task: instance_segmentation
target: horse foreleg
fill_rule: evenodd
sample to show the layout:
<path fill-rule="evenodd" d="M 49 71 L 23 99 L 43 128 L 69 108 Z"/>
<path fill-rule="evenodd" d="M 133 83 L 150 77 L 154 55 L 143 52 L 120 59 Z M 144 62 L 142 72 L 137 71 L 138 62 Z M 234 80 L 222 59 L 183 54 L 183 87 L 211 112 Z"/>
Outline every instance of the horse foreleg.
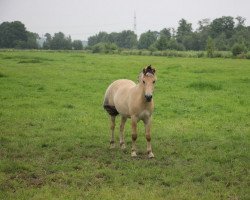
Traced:
<path fill-rule="evenodd" d="M 120 131 L 120 145 L 121 149 L 125 149 L 126 148 L 124 138 L 124 128 L 127 118 L 122 116 L 121 118 Z"/>
<path fill-rule="evenodd" d="M 111 122 L 110 127 L 111 133 L 110 148 L 115 148 L 114 134 L 115 124 L 115 116 L 111 116 L 110 120 L 111 118 Z"/>
<path fill-rule="evenodd" d="M 147 119 L 149 120 L 144 121 L 145 126 L 145 130 L 147 143 L 147 150 L 148 156 L 149 158 L 153 158 L 154 156 L 153 152 L 152 154 L 151 139 L 151 118 Z"/>
<path fill-rule="evenodd" d="M 136 147 L 137 131 L 137 118 L 135 117 L 131 117 L 132 125 L 132 150 L 131 155 L 132 157 L 136 157 L 137 156 L 136 151 Z"/>

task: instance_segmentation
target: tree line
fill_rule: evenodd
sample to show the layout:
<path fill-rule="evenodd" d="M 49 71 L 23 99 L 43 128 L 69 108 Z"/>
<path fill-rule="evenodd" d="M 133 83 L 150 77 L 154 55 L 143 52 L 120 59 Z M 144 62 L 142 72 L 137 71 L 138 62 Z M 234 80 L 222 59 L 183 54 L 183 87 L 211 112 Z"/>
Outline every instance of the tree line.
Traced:
<path fill-rule="evenodd" d="M 37 33 L 32 33 L 34 32 L 27 31 L 25 25 L 19 21 L 15 21 L 13 22 L 3 22 L 0 26 L 0 48 L 7 48 L 28 49 L 36 49 L 41 48 L 45 49 L 60 50 L 58 49 L 69 50 L 74 49 L 78 50 L 82 50 L 83 46 L 82 41 L 78 40 L 76 40 L 72 41 L 70 36 L 65 36 L 65 34 L 61 32 L 55 33 L 53 37 L 48 33 L 45 34 L 45 40 L 41 46 L 38 42 L 39 36 Z"/>
<path fill-rule="evenodd" d="M 239 45 L 246 50 L 250 50 L 250 26 L 245 26 L 246 19 L 239 16 L 235 18 L 228 16 L 222 16 L 224 17 L 217 18 L 212 21 L 208 19 L 204 19 L 199 21 L 197 30 L 193 30 L 191 22 L 190 24 L 186 19 L 182 19 L 179 21 L 177 29 L 169 28 L 164 28 L 159 31 L 155 31 L 149 30 L 141 34 L 139 40 L 136 40 L 137 37 L 133 31 L 123 31 L 120 33 L 111 33 L 101 32 L 95 35 L 88 38 L 88 45 L 94 49 L 101 44 L 113 44 L 120 48 L 131 48 L 146 49 L 152 51 L 173 50 L 177 50 L 181 51 L 186 50 L 194 50 L 196 51 L 207 50 L 207 48 L 214 49 L 221 51 L 227 51 L 232 49 L 235 44 Z M 127 41 L 124 44 L 123 41 Z"/>
<path fill-rule="evenodd" d="M 121 32 L 115 32 L 109 33 L 105 32 L 101 32 L 88 38 L 88 44 L 87 48 L 92 50 L 94 52 L 110 51 L 118 49 L 144 49 L 152 51 L 177 50 L 180 51 L 189 50 L 202 51 L 206 50 L 212 54 L 213 50 L 224 51 L 228 51 L 234 48 L 242 52 L 250 50 L 250 26 L 245 26 L 246 18 L 239 16 L 235 18 L 229 16 L 223 16 L 213 20 L 205 19 L 198 21 L 198 28 L 194 30 L 191 23 L 184 19 L 179 20 L 177 28 L 164 28 L 159 31 L 155 31 L 149 30 L 141 34 L 139 38 L 137 36 L 132 30 L 125 30 Z M 33 49 L 38 48 L 37 39 L 40 38 L 38 34 L 27 31 L 25 27 L 21 22 L 16 21 L 14 22 L 3 22 L 0 26 L 0 48 L 29 48 Z M 83 49 L 82 42 L 79 40 L 72 41 L 71 36 L 66 36 L 61 31 L 52 35 L 46 32 L 45 36 L 45 40 L 41 48 L 48 49 Z"/>

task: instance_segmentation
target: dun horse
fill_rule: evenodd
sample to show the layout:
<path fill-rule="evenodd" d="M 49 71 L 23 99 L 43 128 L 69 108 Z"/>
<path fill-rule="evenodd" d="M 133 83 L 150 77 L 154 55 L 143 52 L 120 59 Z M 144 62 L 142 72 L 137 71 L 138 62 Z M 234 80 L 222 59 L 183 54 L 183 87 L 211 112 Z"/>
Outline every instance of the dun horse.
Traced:
<path fill-rule="evenodd" d="M 127 118 L 131 118 L 132 126 L 132 148 L 131 157 L 137 157 L 136 149 L 137 129 L 137 124 L 141 119 L 144 123 L 145 127 L 145 132 L 147 143 L 147 152 L 149 158 L 153 158 L 154 154 L 152 152 L 151 143 L 151 117 L 154 107 L 153 96 L 154 84 L 156 80 L 155 69 L 150 66 L 143 69 L 139 76 L 139 83 L 137 84 L 130 80 L 124 79 L 117 80 L 112 83 L 107 89 L 105 94 L 103 106 L 110 116 L 111 122 L 111 136 L 110 147 L 113 148 L 115 147 L 114 140 L 115 119 L 118 114 L 122 115 L 121 116 L 120 133 L 120 147 L 125 150 L 124 133 L 124 126 L 126 122 Z"/>

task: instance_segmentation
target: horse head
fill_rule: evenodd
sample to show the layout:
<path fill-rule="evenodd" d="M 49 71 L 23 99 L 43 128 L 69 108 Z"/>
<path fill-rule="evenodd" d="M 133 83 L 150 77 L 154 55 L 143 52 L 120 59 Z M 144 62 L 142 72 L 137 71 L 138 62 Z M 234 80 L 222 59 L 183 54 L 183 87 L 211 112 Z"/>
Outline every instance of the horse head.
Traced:
<path fill-rule="evenodd" d="M 149 65 L 145 68 L 144 68 L 142 72 L 139 80 L 141 85 L 143 85 L 145 98 L 147 102 L 150 102 L 152 99 L 153 95 L 154 85 L 156 80 L 156 76 L 155 74 L 156 70 Z"/>

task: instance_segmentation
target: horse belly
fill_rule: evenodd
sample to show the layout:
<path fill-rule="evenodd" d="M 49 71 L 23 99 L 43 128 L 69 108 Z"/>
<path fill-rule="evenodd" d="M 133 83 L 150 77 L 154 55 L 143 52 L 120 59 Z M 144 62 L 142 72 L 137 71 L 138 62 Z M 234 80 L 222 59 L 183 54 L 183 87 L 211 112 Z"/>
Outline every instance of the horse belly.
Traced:
<path fill-rule="evenodd" d="M 120 115 L 125 116 L 129 117 L 129 113 L 128 100 L 128 95 L 126 95 L 126 91 L 122 90 L 121 90 L 117 92 L 114 97 L 114 104 L 116 108 Z"/>
<path fill-rule="evenodd" d="M 113 101 L 114 99 L 114 104 L 117 110 L 120 114 L 124 116 L 129 117 L 129 97 L 131 88 L 132 88 L 136 85 L 133 81 L 129 80 L 121 80 L 118 82 L 119 86 L 114 94 Z"/>

